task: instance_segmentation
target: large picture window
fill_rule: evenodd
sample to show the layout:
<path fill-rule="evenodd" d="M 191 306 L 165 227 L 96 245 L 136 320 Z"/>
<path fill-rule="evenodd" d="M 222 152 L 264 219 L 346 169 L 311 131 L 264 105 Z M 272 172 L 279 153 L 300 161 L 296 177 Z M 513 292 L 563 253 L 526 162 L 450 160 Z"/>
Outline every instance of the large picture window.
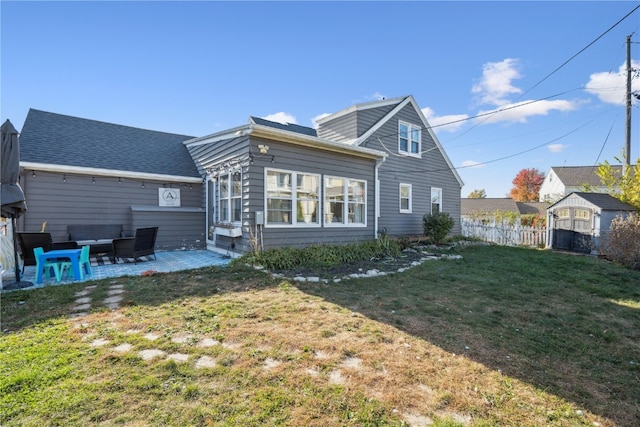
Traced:
<path fill-rule="evenodd" d="M 420 127 L 404 122 L 399 122 L 399 126 L 398 153 L 418 157 L 421 155 L 421 131 Z"/>
<path fill-rule="evenodd" d="M 219 222 L 241 222 L 242 218 L 242 174 L 238 171 L 227 173 L 219 176 L 219 214 L 218 218 Z"/>
<path fill-rule="evenodd" d="M 319 199 L 319 191 L 320 175 L 292 171 L 274 170 L 266 170 L 266 190 L 267 224 L 272 225 L 319 225 L 320 212 Z"/>
<path fill-rule="evenodd" d="M 366 225 L 366 182 L 361 180 L 356 180 L 340 177 L 333 177 L 327 176 L 324 180 L 324 225 Z"/>
<path fill-rule="evenodd" d="M 412 213 L 412 184 L 400 184 L 399 189 L 400 197 L 399 204 L 400 202 L 399 209 L 400 213 Z"/>

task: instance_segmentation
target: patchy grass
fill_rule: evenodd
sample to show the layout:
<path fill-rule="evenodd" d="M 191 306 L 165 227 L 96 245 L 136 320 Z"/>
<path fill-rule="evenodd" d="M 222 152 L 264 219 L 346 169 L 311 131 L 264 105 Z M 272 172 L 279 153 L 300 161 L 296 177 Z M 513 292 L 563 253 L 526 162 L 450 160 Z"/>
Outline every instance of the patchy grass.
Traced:
<path fill-rule="evenodd" d="M 532 250 L 497 247 L 461 248 L 462 260 L 430 261 L 401 274 L 333 283 L 293 283 L 238 265 L 140 277 L 126 277 L 95 282 L 89 314 L 72 318 L 75 294 L 88 286 L 84 283 L 3 294 L 0 378 L 1 426 L 57 425 L 74 426 L 96 425 L 311 426 L 500 426 L 635 426 L 640 424 L 640 330 L 640 274 L 597 259 Z M 108 310 L 101 303 L 113 285 L 125 286 L 120 309 Z M 143 351 L 157 350 L 155 358 Z"/>

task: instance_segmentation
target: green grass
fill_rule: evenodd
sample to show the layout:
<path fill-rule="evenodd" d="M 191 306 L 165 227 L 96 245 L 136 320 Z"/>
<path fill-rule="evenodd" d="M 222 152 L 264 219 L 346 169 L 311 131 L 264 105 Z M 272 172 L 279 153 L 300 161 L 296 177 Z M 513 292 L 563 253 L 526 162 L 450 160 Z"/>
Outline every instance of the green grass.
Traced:
<path fill-rule="evenodd" d="M 435 426 L 594 426 L 640 426 L 640 274 L 594 258 L 515 248 L 478 246 L 460 249 L 461 260 L 428 261 L 401 274 L 324 284 L 289 282 L 238 264 L 225 268 L 210 268 L 144 277 L 126 277 L 95 282 L 91 313 L 79 318 L 70 317 L 76 292 L 85 289 L 86 283 L 2 294 L 2 334 L 0 338 L 0 425 L 9 426 L 164 425 L 241 426 L 396 426 L 428 422 Z M 125 285 L 121 308 L 111 311 L 100 305 L 112 285 Z M 164 356 L 145 361 L 140 350 L 163 350 Z M 166 358 L 169 353 L 189 356 L 185 363 Z M 204 356 L 215 363 L 209 367 L 198 367 Z M 128 351 L 117 351 L 124 344 L 132 346 Z M 206 338 L 217 343 L 205 346 Z M 96 346 L 97 339 L 108 343 Z"/>

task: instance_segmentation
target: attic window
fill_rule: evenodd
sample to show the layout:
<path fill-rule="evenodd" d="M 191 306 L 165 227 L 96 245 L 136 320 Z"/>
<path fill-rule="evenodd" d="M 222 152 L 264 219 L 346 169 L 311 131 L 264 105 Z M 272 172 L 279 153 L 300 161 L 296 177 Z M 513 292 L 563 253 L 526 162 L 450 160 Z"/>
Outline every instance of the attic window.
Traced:
<path fill-rule="evenodd" d="M 399 121 L 398 144 L 398 153 L 420 158 L 421 148 L 421 131 L 420 127 L 405 122 Z"/>

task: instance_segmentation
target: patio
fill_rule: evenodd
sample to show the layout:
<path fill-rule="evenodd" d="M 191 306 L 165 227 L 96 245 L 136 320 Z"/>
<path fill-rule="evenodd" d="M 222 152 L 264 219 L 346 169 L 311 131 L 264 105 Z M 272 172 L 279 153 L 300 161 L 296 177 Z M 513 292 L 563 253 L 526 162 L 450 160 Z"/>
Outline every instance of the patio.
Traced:
<path fill-rule="evenodd" d="M 135 265 L 133 262 L 99 265 L 93 257 L 91 261 L 92 275 L 78 281 L 71 276 L 64 275 L 61 282 L 56 282 L 54 278 L 45 278 L 42 284 L 35 284 L 35 276 L 36 270 L 35 266 L 27 266 L 22 277 L 22 281 L 32 282 L 33 286 L 21 289 L 32 289 L 47 286 L 68 284 L 74 282 L 80 282 L 93 281 L 112 277 L 140 275 L 148 271 L 157 272 L 172 272 L 210 266 L 224 266 L 230 262 L 231 258 L 211 251 L 203 250 L 191 250 L 187 251 L 176 251 L 156 252 L 156 260 L 150 259 L 143 261 L 138 261 Z M 6 271 L 2 275 L 2 282 L 15 280 L 13 272 Z M 3 291 L 8 290 L 3 287 Z"/>

